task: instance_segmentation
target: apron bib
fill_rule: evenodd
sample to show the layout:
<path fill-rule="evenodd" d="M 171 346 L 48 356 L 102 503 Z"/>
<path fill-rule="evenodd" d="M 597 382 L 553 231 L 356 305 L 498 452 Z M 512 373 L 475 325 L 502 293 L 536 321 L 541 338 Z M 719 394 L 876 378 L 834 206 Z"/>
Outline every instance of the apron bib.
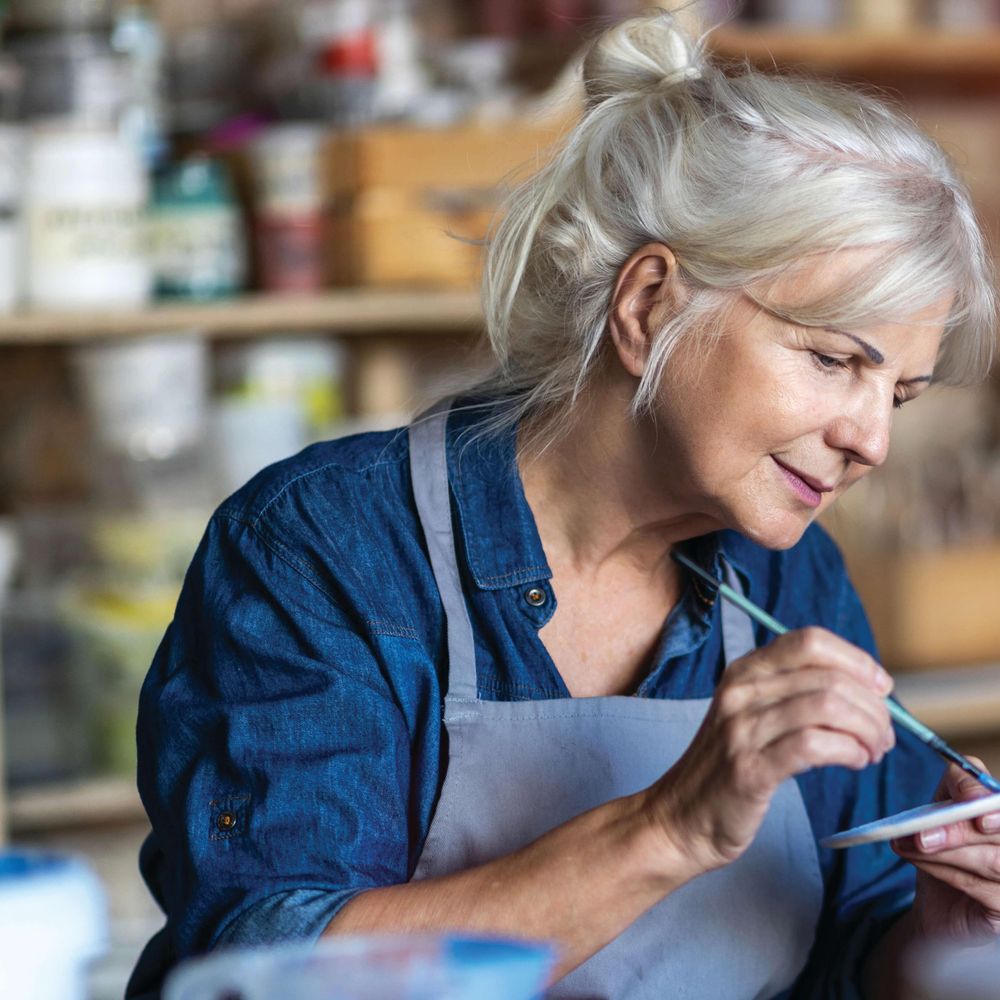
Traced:
<path fill-rule="evenodd" d="M 473 867 L 513 851 L 589 809 L 650 786 L 684 754 L 705 716 L 711 699 L 667 700 L 620 696 L 503 702 L 478 699 L 473 636 L 455 554 L 445 447 L 446 406 L 418 419 L 409 429 L 411 472 L 416 503 L 446 617 L 449 680 L 443 715 L 450 749 L 446 777 L 413 880 L 432 878 Z M 643 914 L 625 931 L 551 988 L 546 997 L 579 1000 L 710 1000 L 771 997 L 790 987 L 806 963 L 822 906 L 823 888 L 815 840 L 797 782 L 791 779 L 780 786 L 754 842 L 736 862 L 692 880 Z M 725 601 L 721 605 L 724 650 L 727 664 L 754 649 L 752 625 L 745 613 Z M 728 583 L 742 591 L 738 577 L 727 564 Z"/>

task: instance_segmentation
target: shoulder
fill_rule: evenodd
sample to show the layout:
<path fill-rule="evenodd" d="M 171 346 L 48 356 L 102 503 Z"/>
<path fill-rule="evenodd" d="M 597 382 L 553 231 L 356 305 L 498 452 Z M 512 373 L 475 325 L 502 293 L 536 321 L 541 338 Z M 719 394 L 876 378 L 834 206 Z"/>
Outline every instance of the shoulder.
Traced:
<path fill-rule="evenodd" d="M 358 434 L 314 444 L 295 455 L 265 468 L 220 505 L 216 515 L 254 525 L 267 523 L 274 518 L 274 508 L 287 509 L 306 499 L 331 508 L 350 503 L 353 497 L 363 493 L 370 502 L 372 482 L 409 481 L 407 432 L 405 427 L 387 431 Z M 383 498 L 391 502 L 394 492 Z"/>
<path fill-rule="evenodd" d="M 412 495 L 406 428 L 363 434 L 316 444 L 263 470 L 217 508 L 210 532 L 261 565 L 260 571 L 279 580 L 304 580 L 324 594 L 328 604 L 353 619 L 377 624 L 376 630 L 413 636 L 415 599 L 430 583 L 422 535 Z M 207 549 L 205 558 L 214 558 L 214 553 Z"/>

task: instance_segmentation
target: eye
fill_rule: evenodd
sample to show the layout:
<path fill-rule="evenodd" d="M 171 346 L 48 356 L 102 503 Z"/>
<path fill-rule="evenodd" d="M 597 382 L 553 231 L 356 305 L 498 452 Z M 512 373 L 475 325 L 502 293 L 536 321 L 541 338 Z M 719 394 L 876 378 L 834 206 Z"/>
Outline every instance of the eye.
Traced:
<path fill-rule="evenodd" d="M 821 369 L 825 371 L 835 371 L 841 369 L 848 369 L 850 366 L 847 360 L 830 356 L 814 351 L 809 351 L 810 354 L 815 364 Z"/>
<path fill-rule="evenodd" d="M 893 401 L 893 405 L 894 409 L 901 409 L 908 400 L 907 399 L 896 396 Z"/>

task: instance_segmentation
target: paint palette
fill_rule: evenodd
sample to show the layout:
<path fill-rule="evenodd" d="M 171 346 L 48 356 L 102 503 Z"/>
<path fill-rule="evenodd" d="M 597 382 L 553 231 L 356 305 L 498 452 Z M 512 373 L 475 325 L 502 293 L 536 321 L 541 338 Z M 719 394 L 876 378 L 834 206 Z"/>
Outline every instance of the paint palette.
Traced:
<path fill-rule="evenodd" d="M 835 849 L 888 840 L 910 835 L 921 831 L 975 818 L 991 812 L 1000 812 L 1000 793 L 960 802 L 947 800 L 918 807 L 823 838 L 820 842 L 820 846 Z"/>

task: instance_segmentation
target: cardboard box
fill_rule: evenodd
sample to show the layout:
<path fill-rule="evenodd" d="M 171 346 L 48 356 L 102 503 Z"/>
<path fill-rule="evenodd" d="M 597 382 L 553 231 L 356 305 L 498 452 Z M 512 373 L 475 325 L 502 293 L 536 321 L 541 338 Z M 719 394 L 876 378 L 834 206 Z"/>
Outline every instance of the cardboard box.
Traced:
<path fill-rule="evenodd" d="M 501 182 L 522 179 L 540 166 L 560 131 L 555 125 L 514 127 L 506 125 L 428 129 L 409 127 L 384 127 L 332 134 L 326 149 L 326 185 L 330 200 L 329 272 L 335 285 L 471 287 L 479 280 L 481 244 L 500 201 Z"/>
<path fill-rule="evenodd" d="M 876 556 L 856 556 L 849 561 L 853 579 L 868 612 L 884 662 L 892 669 L 924 670 L 942 666 L 1000 661 L 1000 545 L 990 544 L 980 546 Z"/>

